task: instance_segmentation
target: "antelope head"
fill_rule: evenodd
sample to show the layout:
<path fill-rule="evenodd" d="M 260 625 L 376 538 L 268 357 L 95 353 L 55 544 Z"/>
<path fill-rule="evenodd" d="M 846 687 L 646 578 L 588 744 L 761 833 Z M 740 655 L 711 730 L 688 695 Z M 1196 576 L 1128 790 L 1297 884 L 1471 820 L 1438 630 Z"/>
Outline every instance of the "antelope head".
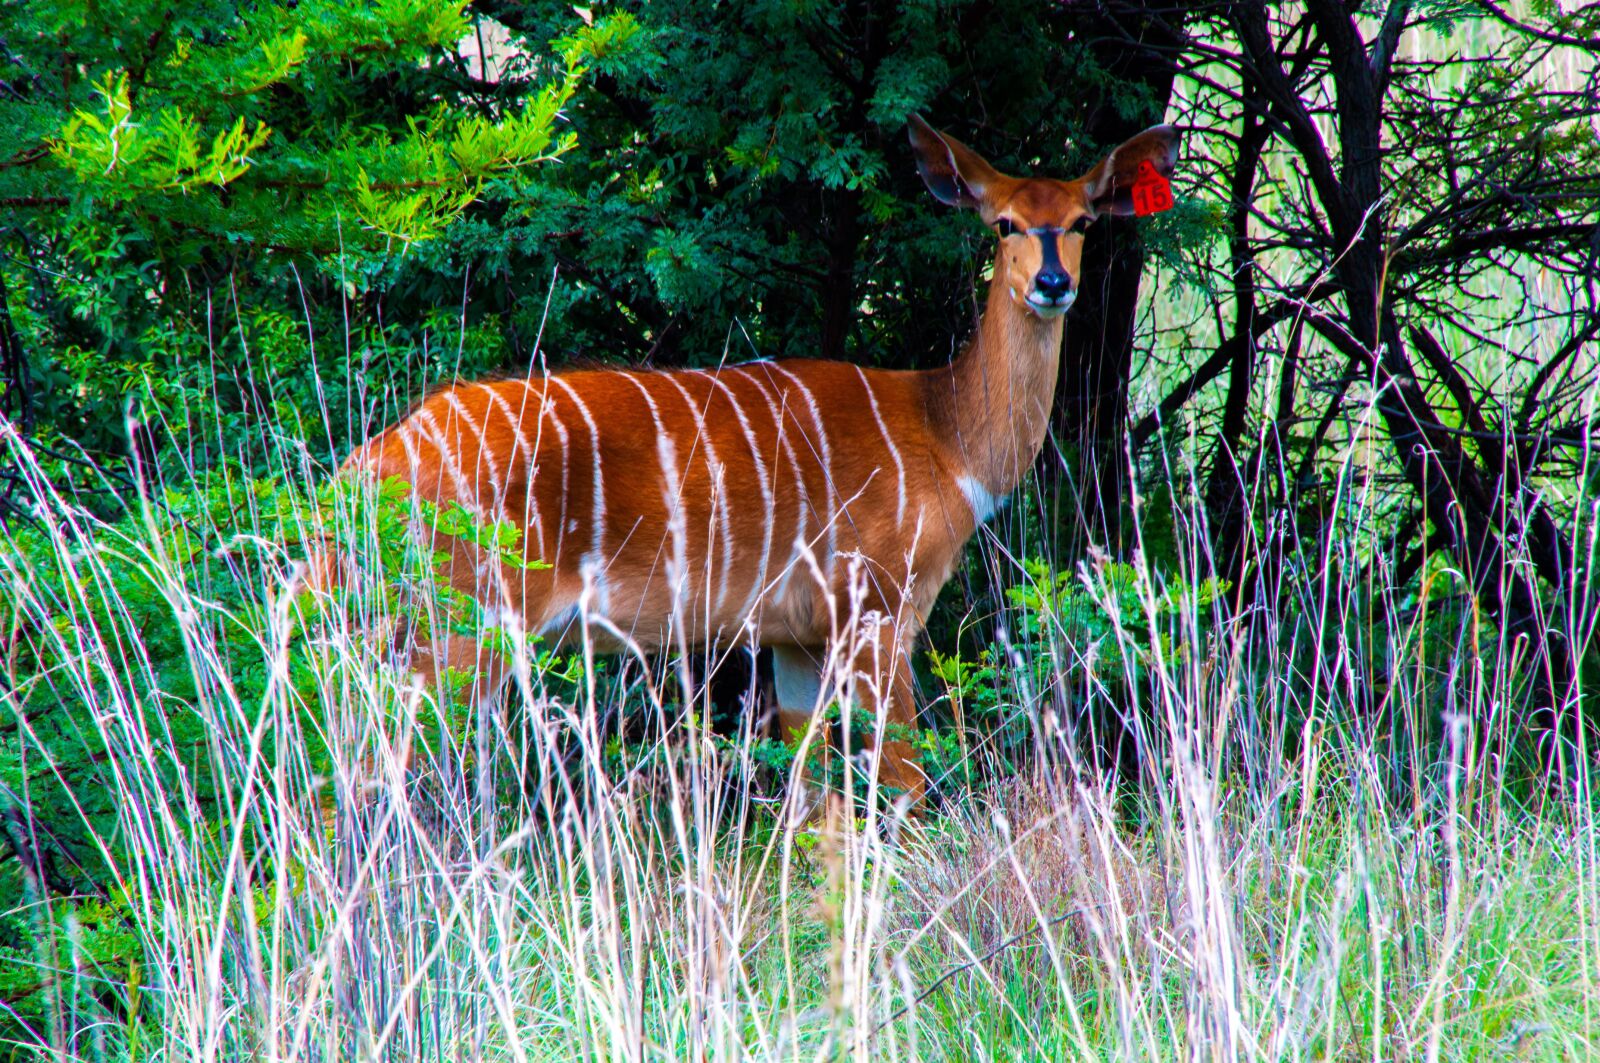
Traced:
<path fill-rule="evenodd" d="M 1039 177 L 1014 177 L 1001 174 L 973 150 L 912 114 L 909 134 L 922 178 L 934 196 L 946 204 L 975 209 L 1000 238 L 992 283 L 1005 285 L 1013 302 L 1042 319 L 1061 317 L 1077 299 L 1084 231 L 1102 214 L 1134 214 L 1133 188 L 1146 162 L 1162 177 L 1170 177 L 1175 164 L 1177 133 L 1170 125 L 1153 126 L 1121 144 L 1085 175 L 1070 181 Z"/>

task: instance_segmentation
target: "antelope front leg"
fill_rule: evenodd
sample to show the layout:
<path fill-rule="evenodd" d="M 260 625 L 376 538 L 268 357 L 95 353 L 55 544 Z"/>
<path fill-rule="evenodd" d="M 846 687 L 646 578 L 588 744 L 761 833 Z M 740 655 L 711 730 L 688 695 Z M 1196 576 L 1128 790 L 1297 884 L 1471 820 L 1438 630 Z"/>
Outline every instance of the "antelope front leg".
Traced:
<path fill-rule="evenodd" d="M 417 692 L 434 698 L 440 720 L 448 719 L 449 692 L 445 683 L 445 671 L 453 667 L 473 677 L 461 695 L 469 706 L 478 706 L 497 695 L 509 669 L 501 654 L 482 646 L 475 638 L 452 633 L 437 641 L 412 641 L 409 635 L 399 635 L 392 650 L 400 657 L 404 687 L 410 695 L 401 699 L 403 704 L 415 705 Z M 414 719 L 400 721 L 397 728 L 382 717 L 372 722 L 380 734 L 366 739 L 358 734 L 356 748 L 335 756 L 336 785 L 325 790 L 319 801 L 319 818 L 328 836 L 338 838 L 338 813 L 342 800 L 350 810 L 370 809 L 394 778 L 407 776 L 415 766 Z"/>
<path fill-rule="evenodd" d="M 914 804 L 920 804 L 926 792 L 926 776 L 918 764 L 914 746 L 904 738 L 882 735 L 884 729 L 913 728 L 917 722 L 909 652 L 911 639 L 893 620 L 880 617 L 875 624 L 871 618 L 863 622 L 872 628 L 860 633 L 852 667 L 854 711 L 865 715 L 874 733 L 864 743 L 863 750 L 875 755 L 878 783 L 907 793 Z M 845 738 L 848 753 L 851 738 L 847 731 Z"/>
<path fill-rule="evenodd" d="M 862 750 L 875 757 L 878 783 L 909 793 L 914 802 L 920 802 L 926 791 L 926 776 L 917 764 L 913 744 L 899 737 L 884 738 L 876 733 L 882 726 L 913 727 L 917 721 L 907 639 L 900 635 L 892 622 L 880 620 L 860 632 L 853 653 L 846 693 L 852 701 L 851 717 L 874 733 L 864 741 Z M 778 735 L 785 742 L 798 742 L 805 736 L 824 693 L 821 654 L 800 647 L 773 646 L 776 705 L 775 721 Z M 826 734 L 815 736 L 811 742 L 827 742 Z M 851 738 L 845 735 L 846 754 L 850 752 Z"/>
<path fill-rule="evenodd" d="M 821 696 L 822 680 L 819 656 L 802 646 L 772 646 L 776 708 L 775 715 L 776 737 L 785 743 L 798 741 L 805 735 Z"/>
<path fill-rule="evenodd" d="M 807 739 L 813 715 L 822 699 L 822 654 L 803 647 L 778 645 L 772 647 L 773 656 L 775 705 L 774 724 L 776 736 L 785 743 L 795 743 L 808 762 L 812 762 L 811 751 L 821 747 L 824 759 L 827 755 L 828 732 L 825 728 Z M 825 784 L 814 772 L 796 762 L 792 784 L 795 788 L 796 803 L 792 811 L 795 823 L 813 820 L 820 812 Z"/>

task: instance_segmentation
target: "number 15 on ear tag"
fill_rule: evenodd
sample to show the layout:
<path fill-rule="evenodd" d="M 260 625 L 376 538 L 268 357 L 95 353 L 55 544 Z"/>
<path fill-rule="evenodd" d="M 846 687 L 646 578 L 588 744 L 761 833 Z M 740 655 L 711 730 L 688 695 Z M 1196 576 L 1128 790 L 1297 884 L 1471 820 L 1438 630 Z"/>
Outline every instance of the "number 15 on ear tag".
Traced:
<path fill-rule="evenodd" d="M 1147 160 L 1140 163 L 1131 190 L 1131 196 L 1135 214 L 1143 216 L 1172 209 L 1174 203 L 1169 180 L 1157 171 L 1152 162 Z"/>

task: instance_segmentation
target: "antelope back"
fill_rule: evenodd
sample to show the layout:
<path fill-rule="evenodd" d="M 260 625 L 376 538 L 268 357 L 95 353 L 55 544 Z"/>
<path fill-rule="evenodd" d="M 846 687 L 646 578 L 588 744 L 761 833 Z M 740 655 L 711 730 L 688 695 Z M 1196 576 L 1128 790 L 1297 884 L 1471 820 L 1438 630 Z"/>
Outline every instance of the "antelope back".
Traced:
<path fill-rule="evenodd" d="M 484 602 L 516 611 L 531 631 L 569 638 L 580 613 L 647 648 L 664 644 L 675 622 L 693 643 L 748 628 L 761 641 L 812 643 L 829 634 L 828 598 L 844 591 L 853 560 L 865 568 L 870 608 L 899 612 L 915 571 L 927 582 L 913 603 L 922 614 L 949 570 L 974 521 L 944 447 L 929 428 L 924 375 L 866 370 L 844 362 L 754 362 L 713 371 L 650 372 L 603 370 L 451 385 L 429 396 L 413 413 L 351 455 L 348 467 L 408 481 L 421 496 L 440 503 L 457 502 L 481 519 L 508 522 L 523 530 L 523 554 L 552 566 L 538 571 L 491 564 L 479 550 L 456 538 L 436 545 L 450 554 L 449 581 Z"/>

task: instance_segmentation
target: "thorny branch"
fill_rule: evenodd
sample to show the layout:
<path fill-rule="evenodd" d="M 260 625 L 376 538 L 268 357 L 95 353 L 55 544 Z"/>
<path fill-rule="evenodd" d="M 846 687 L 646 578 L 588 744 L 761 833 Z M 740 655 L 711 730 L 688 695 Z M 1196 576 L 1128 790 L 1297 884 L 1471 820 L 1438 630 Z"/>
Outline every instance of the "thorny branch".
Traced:
<path fill-rule="evenodd" d="M 1595 22 L 1600 5 L 1535 26 L 1486 1 L 1483 8 L 1510 33 L 1490 51 L 1426 61 L 1407 57 L 1406 35 L 1441 17 L 1438 8 L 1392 0 L 1359 22 L 1342 0 L 1312 0 L 1293 12 L 1247 0 L 1179 7 L 1113 0 L 1111 25 L 1165 24 L 1171 36 L 1158 44 L 1127 32 L 1122 44 L 1169 65 L 1190 103 L 1182 122 L 1202 139 L 1189 147 L 1194 189 L 1229 189 L 1234 224 L 1224 262 L 1196 264 L 1214 277 L 1212 320 L 1235 319 L 1208 354 L 1171 373 L 1177 382 L 1131 429 L 1136 451 L 1177 416 L 1203 420 L 1214 468 L 1250 469 L 1296 455 L 1295 476 L 1243 477 L 1235 487 L 1257 492 L 1249 511 L 1292 514 L 1319 507 L 1325 475 L 1335 476 L 1351 433 L 1338 430 L 1352 393 L 1374 404 L 1384 436 L 1396 513 L 1422 513 L 1435 530 L 1411 529 L 1423 555 L 1406 554 L 1401 574 L 1417 574 L 1429 549 L 1449 549 L 1491 616 L 1539 648 L 1527 671 L 1549 676 L 1542 702 L 1556 715 L 1571 705 L 1577 647 L 1568 644 L 1559 611 L 1544 607 L 1539 586 L 1588 610 L 1590 587 L 1573 571 L 1572 549 L 1552 511 L 1565 495 L 1541 478 L 1592 453 L 1597 431 L 1564 382 L 1593 377 L 1600 312 L 1589 292 L 1600 251 L 1600 157 L 1590 125 L 1600 107 L 1590 94 L 1544 88 L 1539 70 L 1558 49 L 1600 52 L 1600 39 L 1579 29 Z M 1258 395 L 1281 363 L 1275 430 L 1250 433 L 1239 419 L 1245 396 Z M 1542 364 L 1529 364 L 1509 338 L 1531 328 L 1551 347 Z M 1269 137 L 1254 183 L 1235 171 L 1249 160 L 1251 128 Z M 1326 520 L 1298 524 L 1297 533 L 1336 534 Z M 1315 342 L 1299 343 L 1301 324 L 1310 325 Z M 1230 528 L 1220 512 L 1210 515 L 1213 529 Z M 1239 506 L 1215 491 L 1211 505 Z M 1235 453 L 1254 434 L 1255 453 Z"/>

